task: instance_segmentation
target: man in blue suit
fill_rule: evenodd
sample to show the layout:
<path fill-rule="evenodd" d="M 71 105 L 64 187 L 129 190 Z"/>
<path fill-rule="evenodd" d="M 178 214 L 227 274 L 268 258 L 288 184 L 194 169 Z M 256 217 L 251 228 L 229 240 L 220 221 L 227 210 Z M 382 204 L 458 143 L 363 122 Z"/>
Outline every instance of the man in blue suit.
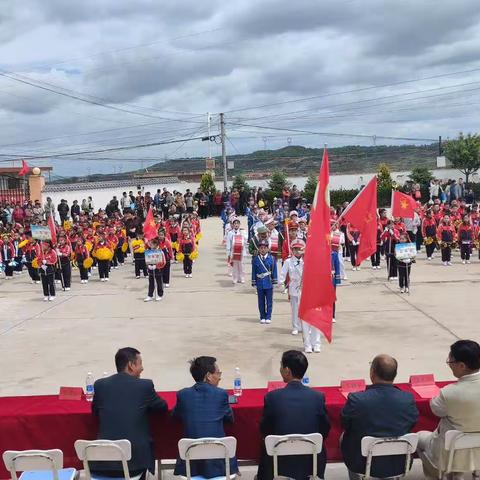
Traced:
<path fill-rule="evenodd" d="M 228 402 L 228 395 L 225 390 L 218 388 L 222 373 L 219 369 L 214 357 L 200 356 L 191 361 L 190 372 L 196 383 L 191 387 L 180 390 L 177 394 L 177 401 L 173 411 L 173 416 L 182 421 L 184 429 L 183 438 L 191 438 L 214 437 L 218 438 L 225 437 L 224 422 L 233 423 L 233 412 Z M 197 460 L 191 462 L 191 475 L 209 478 L 225 476 L 225 461 L 221 459 Z M 177 459 L 174 475 L 186 475 L 185 461 Z M 237 462 L 235 458 L 230 460 L 230 470 L 231 474 L 238 472 Z"/>
<path fill-rule="evenodd" d="M 413 395 L 409 392 L 405 392 L 392 385 L 397 373 L 397 361 L 388 355 L 383 354 L 375 357 L 371 364 L 370 373 L 372 384 L 363 392 L 351 393 L 341 414 L 342 425 L 345 431 L 341 443 L 342 454 L 351 480 L 356 480 L 361 478 L 359 474 L 365 474 L 366 459 L 361 452 L 361 440 L 364 436 L 383 437 L 396 437 L 404 435 L 410 432 L 418 419 L 418 412 Z M 371 476 L 378 478 L 392 477 L 402 474 L 405 468 L 405 456 L 398 456 L 378 457 L 372 461 Z"/>
<path fill-rule="evenodd" d="M 274 435 L 299 434 L 321 433 L 325 439 L 330 431 L 330 423 L 326 412 L 324 395 L 303 385 L 302 380 L 308 367 L 308 360 L 302 352 L 294 350 L 283 352 L 280 369 L 280 373 L 283 379 L 287 384 L 285 388 L 269 392 L 264 398 L 264 409 L 260 427 L 263 436 Z M 304 456 L 279 457 L 278 461 L 279 469 L 279 475 L 300 480 L 305 480 L 313 474 L 313 460 L 312 455 Z M 272 457 L 268 457 L 264 449 L 258 471 L 258 480 L 273 480 L 273 464 Z M 323 448 L 317 459 L 317 476 L 323 479 L 326 463 L 326 452 Z"/>
<path fill-rule="evenodd" d="M 277 264 L 276 260 L 269 252 L 269 245 L 268 240 L 262 240 L 258 243 L 259 255 L 252 257 L 252 286 L 257 288 L 258 304 L 260 319 L 260 324 L 270 324 L 271 320 L 273 304 L 273 287 L 277 282 Z"/>

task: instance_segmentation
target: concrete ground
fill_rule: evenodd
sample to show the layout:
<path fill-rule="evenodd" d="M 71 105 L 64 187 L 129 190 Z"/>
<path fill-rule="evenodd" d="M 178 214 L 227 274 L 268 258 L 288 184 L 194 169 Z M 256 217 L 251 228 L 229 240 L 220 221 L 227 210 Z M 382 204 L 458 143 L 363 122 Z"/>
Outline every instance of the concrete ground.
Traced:
<path fill-rule="evenodd" d="M 249 283 L 234 286 L 227 274 L 225 252 L 221 242 L 221 221 L 215 218 L 204 222 L 199 258 L 194 265 L 193 279 L 184 278 L 180 265 L 173 265 L 173 278 L 162 302 L 143 303 L 147 288 L 146 279 L 135 280 L 131 263 L 112 272 L 110 283 L 100 283 L 95 273 L 88 285 L 80 285 L 78 271 L 74 271 L 72 291 L 59 293 L 55 302 L 44 303 L 40 285 L 31 285 L 27 273 L 10 280 L 0 279 L 0 347 L 4 361 L 0 395 L 54 394 L 63 385 L 83 385 L 87 371 L 92 371 L 96 377 L 114 370 L 113 355 L 119 347 L 134 346 L 142 352 L 145 368 L 144 377 L 153 378 L 157 390 L 173 390 L 193 383 L 188 371 L 188 360 L 197 355 L 214 355 L 223 373 L 221 386 L 231 388 L 235 365 L 241 369 L 244 388 L 264 387 L 268 380 L 277 380 L 281 351 L 301 347 L 301 337 L 290 335 L 290 310 L 286 295 L 277 290 L 275 294 L 273 322 L 269 325 L 259 325 L 255 294 Z M 338 385 L 341 379 L 368 378 L 369 362 L 376 353 L 387 352 L 399 360 L 398 381 L 407 381 L 411 374 L 434 373 L 437 380 L 453 379 L 445 362 L 449 345 L 460 338 L 479 339 L 480 323 L 476 321 L 480 266 L 479 258 L 474 258 L 471 265 L 462 265 L 456 253 L 453 266 L 444 268 L 438 258 L 428 263 L 422 254 L 413 268 L 410 295 L 400 294 L 396 283 L 386 281 L 386 269 L 372 271 L 366 261 L 361 271 L 353 272 L 347 267 L 349 279 L 338 289 L 337 317 L 332 344 L 323 343 L 321 353 L 308 355 L 311 385 Z M 340 466 L 331 465 L 332 478 L 344 478 L 345 474 L 335 473 Z M 250 271 L 248 259 L 245 267 Z"/>
<path fill-rule="evenodd" d="M 290 335 L 290 310 L 287 298 L 279 289 L 275 292 L 273 323 L 269 325 L 259 325 L 255 294 L 249 283 L 233 285 L 227 272 L 224 248 L 221 244 L 221 222 L 215 218 L 204 222 L 199 258 L 194 265 L 193 279 L 184 278 L 179 264 L 173 266 L 173 278 L 162 302 L 143 303 L 147 288 L 147 280 L 134 278 L 132 264 L 112 271 L 110 283 L 100 283 L 95 273 L 88 285 L 80 285 L 78 271 L 74 271 L 72 291 L 58 293 L 56 302 L 44 303 L 40 285 L 31 285 L 27 273 L 8 281 L 0 278 L 0 345 L 3 356 L 11 360 L 2 372 L 2 395 L 44 394 L 57 392 L 59 385 L 83 385 L 87 371 L 92 371 L 96 377 L 114 370 L 113 357 L 117 348 L 128 345 L 137 347 L 143 354 L 146 377 L 153 378 L 158 390 L 176 389 L 192 382 L 188 372 L 188 360 L 197 355 L 207 354 L 216 356 L 223 373 L 222 386 L 231 387 L 235 365 L 240 367 L 245 388 L 265 386 L 268 380 L 277 379 L 281 351 L 292 348 L 301 348 L 301 337 Z M 337 385 L 341 379 L 367 377 L 370 359 L 377 353 L 388 352 L 399 360 L 399 381 L 407 381 L 410 374 L 433 372 L 439 381 L 452 378 L 445 361 L 449 345 L 459 338 L 479 339 L 480 325 L 475 319 L 480 277 L 480 262 L 476 257 L 470 265 L 462 265 L 457 256 L 452 267 L 444 267 L 438 258 L 429 263 L 421 256 L 413 268 L 410 295 L 400 294 L 396 282 L 386 282 L 386 270 L 373 271 L 365 261 L 362 271 L 354 272 L 347 266 L 348 280 L 338 289 L 337 317 L 332 344 L 323 343 L 321 354 L 309 354 L 309 373 L 312 385 Z M 250 271 L 248 259 L 245 268 Z"/>

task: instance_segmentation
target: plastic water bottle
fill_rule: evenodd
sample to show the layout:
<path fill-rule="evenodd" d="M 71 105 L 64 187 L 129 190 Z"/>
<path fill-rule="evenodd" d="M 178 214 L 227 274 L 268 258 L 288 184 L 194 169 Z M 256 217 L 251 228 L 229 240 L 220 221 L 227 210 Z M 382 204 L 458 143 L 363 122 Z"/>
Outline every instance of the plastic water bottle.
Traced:
<path fill-rule="evenodd" d="M 86 387 L 85 392 L 86 400 L 90 402 L 93 400 L 94 392 L 94 378 L 92 372 L 88 372 L 86 379 Z"/>
<path fill-rule="evenodd" d="M 234 395 L 238 397 L 242 395 L 242 387 L 241 376 L 239 367 L 235 367 L 234 386 Z"/>
<path fill-rule="evenodd" d="M 307 387 L 310 387 L 310 381 L 308 376 L 304 376 L 302 379 L 302 384 Z"/>

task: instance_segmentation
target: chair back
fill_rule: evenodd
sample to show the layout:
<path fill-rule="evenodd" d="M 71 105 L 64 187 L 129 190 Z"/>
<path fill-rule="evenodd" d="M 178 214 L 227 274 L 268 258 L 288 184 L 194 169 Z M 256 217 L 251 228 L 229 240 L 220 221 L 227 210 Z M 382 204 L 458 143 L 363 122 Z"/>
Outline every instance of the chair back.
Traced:
<path fill-rule="evenodd" d="M 12 480 L 17 480 L 17 472 L 22 471 L 34 471 L 47 470 L 52 471 L 53 477 L 54 480 L 58 480 L 58 470 L 63 469 L 63 452 L 58 449 L 54 449 L 50 450 L 36 450 L 14 451 L 7 450 L 3 454 L 3 459 L 6 469 L 10 472 Z"/>
<path fill-rule="evenodd" d="M 373 457 L 396 455 L 406 455 L 405 469 L 403 474 L 401 476 L 407 475 L 411 467 L 411 456 L 416 450 L 418 442 L 418 435 L 415 433 L 410 433 L 399 437 L 385 438 L 380 438 L 368 436 L 362 438 L 361 447 L 362 455 L 367 458 L 364 478 L 368 480 L 371 474 L 371 466 Z"/>
<path fill-rule="evenodd" d="M 75 450 L 79 459 L 83 462 L 86 480 L 91 480 L 91 475 L 88 462 L 93 461 L 118 461 L 122 463 L 125 479 L 130 480 L 130 476 L 127 461 L 131 459 L 131 444 L 129 440 L 124 439 L 120 440 L 93 440 L 95 441 L 79 440 L 75 441 Z"/>
<path fill-rule="evenodd" d="M 273 456 L 274 472 L 274 478 L 278 477 L 278 456 L 305 455 L 313 455 L 313 470 L 312 474 L 313 478 L 317 478 L 317 455 L 322 452 L 323 436 L 319 433 L 308 434 L 270 435 L 265 438 L 265 443 L 267 454 Z"/>
<path fill-rule="evenodd" d="M 450 430 L 445 433 L 445 449 L 448 453 L 448 460 L 446 473 L 450 473 L 453 466 L 454 457 L 457 450 L 469 450 L 480 449 L 480 432 L 474 432 L 466 433 L 455 430 Z M 480 465 L 475 465 L 476 469 L 480 469 Z"/>
<path fill-rule="evenodd" d="M 230 459 L 234 457 L 236 453 L 236 447 L 237 443 L 236 438 L 232 437 L 219 438 L 181 439 L 178 443 L 179 457 L 186 462 L 186 472 L 187 480 L 191 480 L 191 471 L 190 460 L 220 459 L 221 458 L 225 459 L 226 480 L 230 478 Z"/>

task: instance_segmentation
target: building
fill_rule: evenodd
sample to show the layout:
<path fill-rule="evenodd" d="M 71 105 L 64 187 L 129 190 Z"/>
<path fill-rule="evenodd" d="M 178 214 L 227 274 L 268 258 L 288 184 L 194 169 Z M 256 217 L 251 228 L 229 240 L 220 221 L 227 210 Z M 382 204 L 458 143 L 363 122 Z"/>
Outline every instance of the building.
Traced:
<path fill-rule="evenodd" d="M 8 202 L 12 204 L 19 203 L 30 200 L 38 200 L 42 201 L 41 193 L 43 188 L 44 182 L 43 173 L 51 173 L 52 167 L 33 167 L 28 174 L 23 176 L 18 175 L 22 167 L 0 167 L 0 202 Z"/>

